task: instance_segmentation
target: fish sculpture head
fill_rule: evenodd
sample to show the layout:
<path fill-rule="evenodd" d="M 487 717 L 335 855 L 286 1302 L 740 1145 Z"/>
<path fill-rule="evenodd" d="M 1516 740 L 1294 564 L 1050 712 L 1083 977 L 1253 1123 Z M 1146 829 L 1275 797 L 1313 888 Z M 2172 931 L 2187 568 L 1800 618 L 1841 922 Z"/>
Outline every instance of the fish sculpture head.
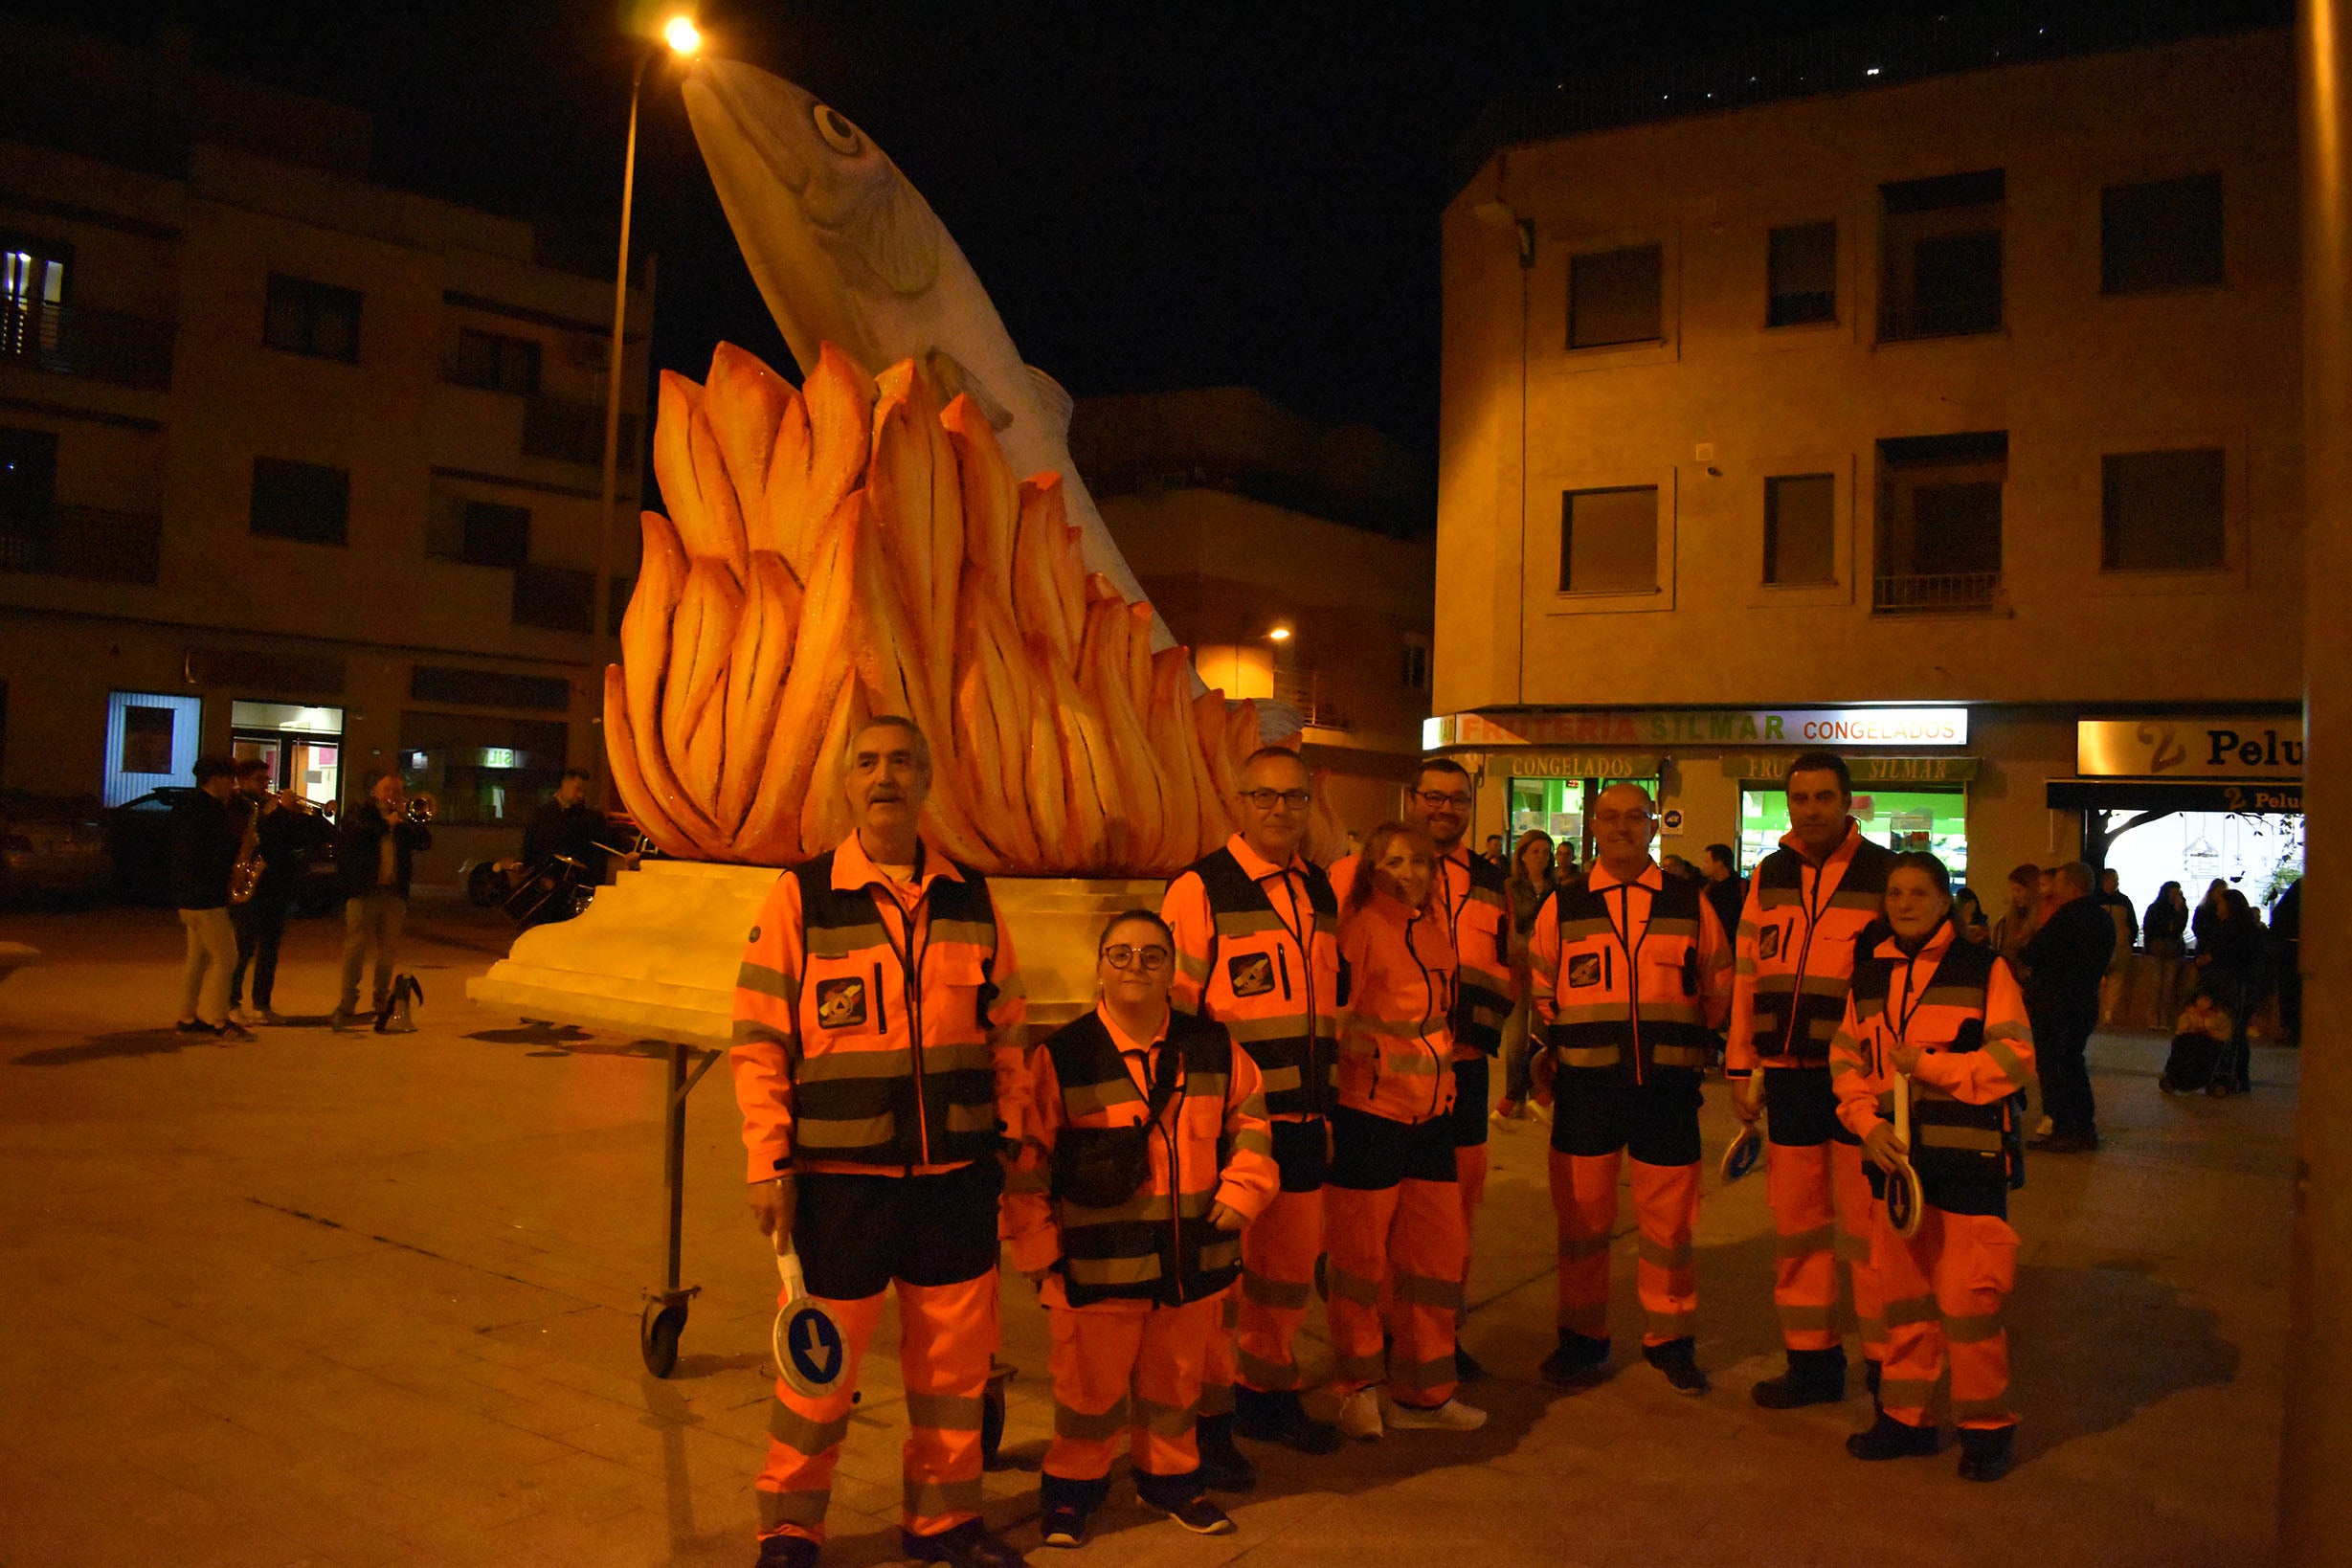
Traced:
<path fill-rule="evenodd" d="M 765 301 L 804 370 L 816 363 L 820 343 L 834 342 L 865 366 L 887 364 L 895 357 L 875 313 L 926 294 L 938 281 L 951 255 L 962 260 L 943 223 L 889 157 L 850 120 L 796 84 L 739 62 L 707 58 L 696 60 L 683 85 L 684 105 L 706 165 Z"/>

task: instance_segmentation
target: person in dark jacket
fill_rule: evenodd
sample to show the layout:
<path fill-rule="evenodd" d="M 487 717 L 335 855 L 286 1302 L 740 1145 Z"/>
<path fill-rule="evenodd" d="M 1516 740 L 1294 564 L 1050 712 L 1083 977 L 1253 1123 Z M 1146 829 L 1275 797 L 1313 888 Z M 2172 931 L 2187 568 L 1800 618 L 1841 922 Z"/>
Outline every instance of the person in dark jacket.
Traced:
<path fill-rule="evenodd" d="M 186 939 L 182 1005 L 175 1027 L 181 1033 L 210 1034 L 231 1039 L 251 1039 L 250 1034 L 229 1019 L 229 980 L 235 964 L 235 937 L 229 912 L 230 884 L 243 836 L 243 822 L 229 804 L 235 789 L 231 763 L 225 756 L 210 755 L 198 759 L 193 768 L 196 788 L 173 806 L 169 825 L 169 884 Z"/>
<path fill-rule="evenodd" d="M 2184 943 L 2189 912 L 2184 894 L 2178 881 L 2167 881 L 2141 915 L 2141 939 L 2146 952 L 2156 964 L 2156 1016 L 2160 1020 L 2173 1017 L 2179 1011 L 2178 995 L 2185 950 Z"/>
<path fill-rule="evenodd" d="M 2209 927 L 2197 959 L 2202 979 L 2228 1000 L 2235 1022 L 2228 1049 L 2207 1089 L 2211 1094 L 2251 1091 L 2249 1025 L 2268 993 L 2267 932 L 2240 889 L 2225 888 L 2220 918 Z"/>
<path fill-rule="evenodd" d="M 2118 871 L 2111 867 L 2098 870 L 2098 890 L 2094 896 L 2115 926 L 2117 939 L 2101 987 L 2100 1023 L 2113 1026 L 2124 1002 L 2127 990 L 2131 957 L 2140 933 L 2137 910 L 2128 896 L 2120 890 Z"/>
<path fill-rule="evenodd" d="M 2205 894 L 2190 918 L 2190 930 L 2195 951 L 2201 955 L 2206 952 L 2212 930 L 2224 917 L 2224 907 L 2229 885 L 2223 879 L 2215 878 L 2210 882 Z"/>
<path fill-rule="evenodd" d="M 408 821 L 406 786 L 397 773 L 387 773 L 376 781 L 368 797 L 346 816 L 337 832 L 336 862 L 346 894 L 346 934 L 339 998 L 331 1026 L 347 1028 L 356 1017 L 359 980 L 371 947 L 374 952 L 372 1007 L 380 1012 L 391 991 L 411 886 L 414 854 L 431 847 L 432 832 L 423 823 Z"/>
<path fill-rule="evenodd" d="M 2093 876 L 2088 865 L 2076 861 L 2054 868 L 2056 906 L 2024 946 L 2025 994 L 2033 1032 L 2044 1109 L 2051 1120 L 2051 1131 L 2032 1140 L 2030 1148 L 2050 1153 L 2091 1153 L 2098 1148 L 2094 1095 L 2086 1062 L 2087 1044 L 2098 1019 L 2100 983 L 2114 952 L 2117 928 L 2108 911 L 2093 896 Z"/>
<path fill-rule="evenodd" d="M 526 866 L 536 870 L 557 855 L 578 862 L 590 882 L 600 882 L 604 853 L 597 845 L 598 836 L 605 830 L 606 817 L 586 803 L 591 775 L 581 769 L 566 770 L 553 795 L 538 809 L 526 834 L 521 856 Z"/>
<path fill-rule="evenodd" d="M 1747 881 L 1737 875 L 1733 848 L 1726 843 L 1711 843 L 1706 847 L 1703 872 L 1705 879 L 1704 897 L 1715 910 L 1726 932 L 1736 932 L 1747 891 Z"/>
<path fill-rule="evenodd" d="M 2299 969 L 2299 946 L 2301 881 L 2300 877 L 2282 891 L 2272 907 L 2270 926 L 2279 1003 L 2280 1045 L 2299 1044 L 2302 1004 L 2302 979 Z"/>
<path fill-rule="evenodd" d="M 271 1006 L 280 943 L 296 896 L 315 853 L 331 842 L 332 831 L 325 818 L 290 791 L 273 794 L 267 789 L 268 767 L 258 759 L 247 759 L 238 763 L 238 791 L 259 813 L 256 830 L 260 869 L 251 899 L 230 909 L 236 935 L 237 960 L 229 987 L 232 1017 L 241 1023 L 277 1025 L 285 1021 Z M 251 1010 L 242 1008 L 249 969 L 252 980 Z"/>

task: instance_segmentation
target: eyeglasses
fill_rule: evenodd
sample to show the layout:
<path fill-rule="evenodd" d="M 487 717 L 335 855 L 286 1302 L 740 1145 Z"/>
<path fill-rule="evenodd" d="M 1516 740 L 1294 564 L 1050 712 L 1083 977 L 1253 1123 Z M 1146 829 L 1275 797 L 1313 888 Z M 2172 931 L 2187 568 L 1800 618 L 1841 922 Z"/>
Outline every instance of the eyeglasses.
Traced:
<path fill-rule="evenodd" d="M 1457 810 L 1466 810 L 1471 805 L 1471 795 L 1461 794 L 1418 790 L 1411 793 L 1425 806 L 1433 810 L 1451 808 Z"/>
<path fill-rule="evenodd" d="M 1105 946 L 1100 955 L 1115 969 L 1125 971 L 1138 967 L 1146 974 L 1155 974 L 1168 967 L 1173 956 L 1169 948 L 1154 945 L 1138 948 L 1128 944 Z"/>
<path fill-rule="evenodd" d="M 1618 812 L 1604 811 L 1593 813 L 1592 820 L 1598 826 L 1622 824 L 1637 828 L 1646 825 L 1653 820 L 1652 815 L 1646 811 Z"/>
<path fill-rule="evenodd" d="M 1311 801 L 1311 793 L 1307 790 L 1281 791 L 1266 789 L 1239 791 L 1239 796 L 1262 812 L 1270 812 L 1279 804 L 1294 810 L 1304 810 Z"/>

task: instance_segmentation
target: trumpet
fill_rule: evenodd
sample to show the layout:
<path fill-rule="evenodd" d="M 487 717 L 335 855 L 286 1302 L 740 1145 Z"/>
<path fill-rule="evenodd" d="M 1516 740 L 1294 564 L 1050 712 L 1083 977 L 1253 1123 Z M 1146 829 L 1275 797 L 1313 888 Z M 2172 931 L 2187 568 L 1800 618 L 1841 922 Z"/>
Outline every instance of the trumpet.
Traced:
<path fill-rule="evenodd" d="M 431 793 L 420 791 L 408 795 L 404 815 L 409 822 L 420 825 L 430 823 L 437 813 L 437 799 Z"/>
<path fill-rule="evenodd" d="M 311 800 L 291 790 L 280 790 L 274 795 L 273 800 L 278 807 L 318 817 L 331 820 L 338 813 L 338 803 L 331 800 L 323 802 Z"/>

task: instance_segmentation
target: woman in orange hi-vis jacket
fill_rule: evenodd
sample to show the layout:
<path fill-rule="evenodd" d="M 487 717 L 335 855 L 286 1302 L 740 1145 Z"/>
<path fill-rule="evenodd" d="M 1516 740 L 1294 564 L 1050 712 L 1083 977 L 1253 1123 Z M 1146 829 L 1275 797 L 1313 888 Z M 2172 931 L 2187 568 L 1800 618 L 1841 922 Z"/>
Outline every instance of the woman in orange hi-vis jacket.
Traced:
<path fill-rule="evenodd" d="M 1832 1043 L 1830 1068 L 1842 1122 L 1864 1142 L 1874 1191 L 1883 1198 L 1887 1178 L 1907 1159 L 1918 1177 L 1924 1204 L 1915 1235 L 1896 1235 L 1883 1201 L 1874 1205 L 1871 1244 L 1891 1328 L 1875 1424 L 1847 1440 L 1849 1453 L 1868 1461 L 1934 1453 L 1938 1436 L 1927 1407 L 1948 1361 L 1953 1416 L 1961 1432 L 1960 1476 L 1988 1482 L 2007 1473 L 2016 1419 L 2005 1398 L 2010 1371 L 2000 1309 L 2013 1285 L 2018 1238 L 2006 1221 L 2006 1196 L 2017 1169 L 2019 1094 L 2034 1077 L 2033 1048 L 2021 991 L 2006 963 L 1990 950 L 1960 941 L 1952 923 L 1948 872 L 1933 855 L 1900 854 L 1886 876 L 1886 918 L 1893 934 L 1857 961 L 1845 1019 Z M 1893 1123 L 1898 1076 L 1909 1079 L 1911 1142 L 1898 1140 Z"/>
<path fill-rule="evenodd" d="M 1176 943 L 1167 924 L 1149 910 L 1131 910 L 1112 919 L 1098 947 L 1099 1005 L 1054 1034 L 1031 1057 L 1029 1159 L 1049 1175 L 1042 1190 L 1022 1182 L 1005 1194 L 1005 1226 L 1016 1265 L 1036 1284 L 1051 1316 L 1050 1366 L 1057 1433 L 1042 1467 L 1043 1544 L 1073 1548 L 1084 1540 L 1087 1519 L 1106 1498 L 1119 1433 L 1126 1430 L 1138 1497 L 1197 1534 L 1230 1534 L 1233 1522 L 1205 1494 L 1195 1425 L 1203 1375 L 1225 1292 L 1241 1270 L 1240 1231 L 1272 1200 L 1278 1179 L 1258 1067 L 1222 1025 L 1170 1007 Z"/>
<path fill-rule="evenodd" d="M 1342 911 L 1340 941 L 1343 985 L 1339 1023 L 1333 1160 L 1325 1190 L 1330 1320 L 1336 1358 L 1334 1387 L 1343 1395 L 1338 1425 L 1351 1438 L 1377 1439 L 1385 1430 L 1376 1387 L 1386 1371 L 1395 1426 L 1470 1430 L 1484 1423 L 1486 1414 L 1456 1400 L 1455 1328 L 1467 1243 L 1454 1154 L 1451 1010 L 1456 959 L 1441 920 L 1433 917 L 1429 900 L 1437 857 L 1428 837 L 1407 824 L 1390 821 L 1373 832 Z M 1383 1292 L 1390 1350 L 1383 1355 Z"/>

